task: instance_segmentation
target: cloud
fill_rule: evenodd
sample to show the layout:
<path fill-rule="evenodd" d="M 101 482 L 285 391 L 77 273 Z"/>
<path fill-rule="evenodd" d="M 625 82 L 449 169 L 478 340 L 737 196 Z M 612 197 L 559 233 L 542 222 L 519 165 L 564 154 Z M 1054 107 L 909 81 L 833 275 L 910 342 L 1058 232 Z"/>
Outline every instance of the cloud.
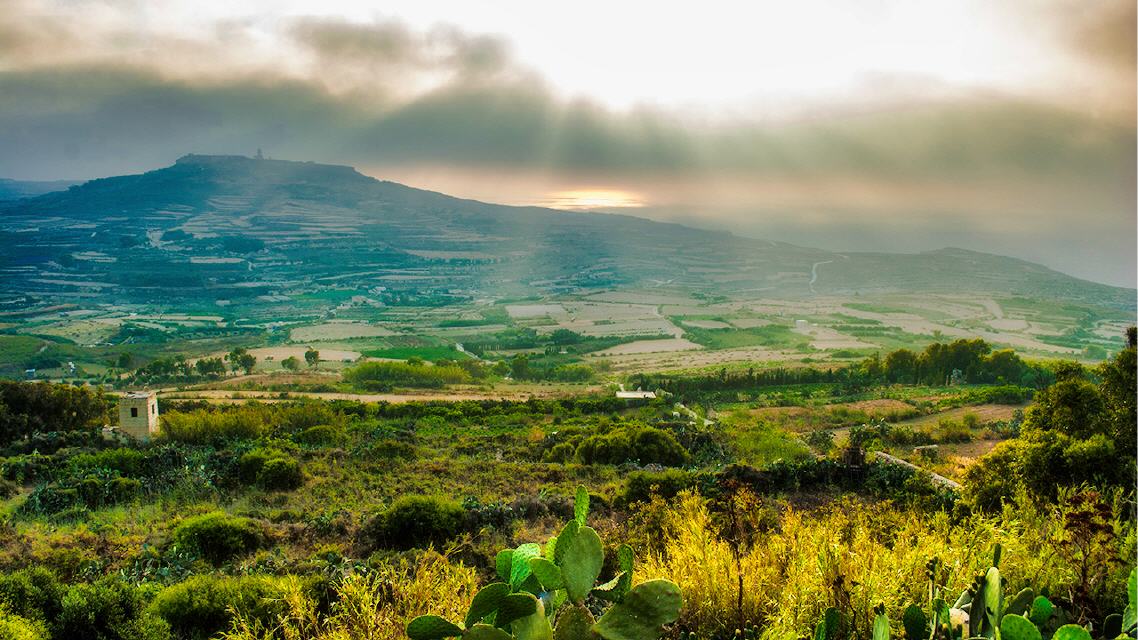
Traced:
<path fill-rule="evenodd" d="M 503 39 L 487 36 L 470 35 L 452 27 L 438 27 L 426 34 L 416 33 L 404 24 L 396 21 L 366 24 L 351 23 L 325 18 L 303 18 L 295 21 L 288 31 L 299 43 L 317 53 L 323 61 L 335 64 L 377 65 L 382 69 L 394 67 L 406 67 L 421 71 L 449 70 L 465 77 L 496 73 L 513 66 L 509 47 Z"/>
<path fill-rule="evenodd" d="M 1093 62 L 1107 64 L 1121 72 L 1128 72 L 1132 75 L 1136 67 L 1136 39 L 1138 35 L 1138 8 L 1132 0 L 1103 0 L 1090 3 L 1080 2 L 1065 6 L 1058 18 L 1065 27 L 1065 35 L 1072 49 L 1085 55 Z"/>
<path fill-rule="evenodd" d="M 537 202 L 548 192 L 588 186 L 635 191 L 649 206 L 644 211 L 745 230 L 766 230 L 802 242 L 826 229 L 861 229 L 841 235 L 864 246 L 901 225 L 929 240 L 963 227 L 1022 254 L 1033 246 L 1059 247 L 1135 231 L 1135 125 L 1063 103 L 993 91 L 946 90 L 925 78 L 882 76 L 870 79 L 865 97 L 770 122 L 747 117 L 703 118 L 653 107 L 616 111 L 588 99 L 564 97 L 513 56 L 507 41 L 444 27 L 419 32 L 398 21 L 351 22 L 326 18 L 290 18 L 273 32 L 273 46 L 262 48 L 263 26 L 238 21 L 168 39 L 130 33 L 122 13 L 100 14 L 80 31 L 50 11 L 33 11 L 29 0 L 18 0 L 0 21 L 0 176 L 24 178 L 82 178 L 141 171 L 168 164 L 183 153 L 250 153 L 259 147 L 276 157 L 354 164 L 397 176 L 434 167 L 437 174 L 467 177 L 422 185 L 452 192 L 448 184 L 492 183 L 493 191 L 458 194 L 515 202 L 528 197 Z M 1061 33 L 1067 46 L 1108 66 L 1127 64 L 1124 44 L 1134 36 L 1107 12 L 1085 12 L 1085 20 Z M 1133 245 L 1109 250 L 1131 275 L 1108 277 L 1133 279 Z"/>

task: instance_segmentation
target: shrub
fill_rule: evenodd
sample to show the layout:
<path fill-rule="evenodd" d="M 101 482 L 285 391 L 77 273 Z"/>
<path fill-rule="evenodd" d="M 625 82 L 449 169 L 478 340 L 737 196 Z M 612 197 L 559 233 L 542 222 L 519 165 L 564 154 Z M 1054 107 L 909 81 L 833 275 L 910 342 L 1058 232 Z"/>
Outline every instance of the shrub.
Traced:
<path fill-rule="evenodd" d="M 293 439 L 298 443 L 313 446 L 325 446 L 337 444 L 344 440 L 344 433 L 339 429 L 329 425 L 318 425 L 306 429 L 296 434 Z"/>
<path fill-rule="evenodd" d="M 57 638 L 92 638 L 100 640 L 168 640 L 171 632 L 165 622 L 145 609 L 145 597 L 138 588 L 108 576 L 94 583 L 83 583 L 72 586 L 63 597 L 59 618 L 53 626 L 53 636 Z"/>
<path fill-rule="evenodd" d="M 938 426 L 934 433 L 935 440 L 940 443 L 963 443 L 970 442 L 972 438 L 972 432 L 966 424 L 949 420 L 941 420 L 938 424 Z"/>
<path fill-rule="evenodd" d="M 821 429 L 816 429 L 808 434 L 805 439 L 807 444 L 821 454 L 827 453 L 833 449 L 834 445 L 834 436 L 832 431 Z"/>
<path fill-rule="evenodd" d="M 368 449 L 369 457 L 385 460 L 413 460 L 419 456 L 412 444 L 388 439 L 371 444 Z"/>
<path fill-rule="evenodd" d="M 264 489 L 282 491 L 291 490 L 300 486 L 304 480 L 299 463 L 293 458 L 278 457 L 266 461 L 257 476 L 257 484 Z"/>
<path fill-rule="evenodd" d="M 47 640 L 48 636 L 46 631 L 41 624 L 38 624 L 19 616 L 7 612 L 0 605 L 0 638 L 7 640 Z"/>
<path fill-rule="evenodd" d="M 454 365 L 438 366 L 398 362 L 367 362 L 346 370 L 343 375 L 345 380 L 357 386 L 370 390 L 387 390 L 395 386 L 436 388 L 451 384 L 468 383 L 471 378 L 470 374 L 462 368 Z"/>
<path fill-rule="evenodd" d="M 265 622 L 271 621 L 276 613 L 274 602 L 279 592 L 272 580 L 262 576 L 244 576 L 240 577 L 200 575 L 188 579 L 165 589 L 158 594 L 151 606 L 151 610 L 165 621 L 178 637 L 194 640 L 203 640 L 229 628 L 231 619 L 236 615 Z"/>
<path fill-rule="evenodd" d="M 442 543 L 456 536 L 462 531 L 466 512 L 458 503 L 440 498 L 425 496 L 405 496 L 398 499 L 383 513 L 378 515 L 369 523 L 365 533 L 375 545 L 405 549 Z"/>
<path fill-rule="evenodd" d="M 215 512 L 186 519 L 174 530 L 173 539 L 178 546 L 196 553 L 214 565 L 219 565 L 237 556 L 256 550 L 262 542 L 262 534 L 256 523 L 246 518 L 232 517 L 220 512 Z"/>
<path fill-rule="evenodd" d="M 577 447 L 572 442 L 564 442 L 556 445 L 549 449 L 545 454 L 543 458 L 545 462 L 558 462 L 563 463 L 570 462 L 575 456 Z"/>
<path fill-rule="evenodd" d="M 19 507 L 20 513 L 43 515 L 58 514 L 78 507 L 92 510 L 134 500 L 142 493 L 142 483 L 136 479 L 116 477 L 109 477 L 107 471 L 99 471 L 80 478 L 72 478 L 49 484 L 37 486 Z"/>
<path fill-rule="evenodd" d="M 118 477 L 113 479 L 109 483 L 109 492 L 111 501 L 117 504 L 125 502 L 129 502 L 137 498 L 142 493 L 142 482 L 133 478 Z"/>
<path fill-rule="evenodd" d="M 642 464 L 658 463 L 668 466 L 677 466 L 687 463 L 690 458 L 689 454 L 670 432 L 650 427 L 646 427 L 635 431 L 632 437 L 633 453 Z"/>
<path fill-rule="evenodd" d="M 263 434 L 267 429 L 263 413 L 257 409 L 244 408 L 228 411 L 196 411 L 189 413 L 171 412 L 163 415 L 161 421 L 161 437 L 172 441 L 196 444 L 219 444 L 230 440 L 253 439 Z"/>
<path fill-rule="evenodd" d="M 669 469 L 661 472 L 643 471 L 634 471 L 627 476 L 624 490 L 618 499 L 619 503 L 626 505 L 637 502 L 649 502 L 652 496 L 659 496 L 665 498 L 672 498 L 680 492 L 693 487 L 696 483 L 695 475 L 679 469 Z"/>
<path fill-rule="evenodd" d="M 413 460 L 418 456 L 414 446 L 408 443 L 390 439 L 386 439 L 374 443 L 369 448 L 370 457 L 381 459 L 390 459 Z"/>
<path fill-rule="evenodd" d="M 32 453 L 9 458 L 0 463 L 0 477 L 16 483 L 25 483 L 47 479 L 51 477 L 56 469 L 57 463 L 53 462 L 53 457 L 36 453 Z"/>
<path fill-rule="evenodd" d="M 84 453 L 72 457 L 70 462 L 72 469 L 79 473 L 99 469 L 105 469 L 115 471 L 125 476 L 141 476 L 145 468 L 146 456 L 139 450 L 127 448 L 107 449 L 97 453 Z"/>
<path fill-rule="evenodd" d="M 238 462 L 238 474 L 241 482 L 247 485 L 256 485 L 268 490 L 289 490 L 297 488 L 303 481 L 303 477 L 299 463 L 289 455 L 281 451 L 273 449 L 255 449 L 243 455 Z"/>
<path fill-rule="evenodd" d="M 690 461 L 690 455 L 670 432 L 652 427 L 625 426 L 601 435 L 595 435 L 585 439 L 578 445 L 575 454 L 578 461 L 584 464 L 622 464 L 626 462 L 638 462 L 642 464 L 660 464 L 668 466 L 678 466 Z"/>
<path fill-rule="evenodd" d="M 30 620 L 44 622 L 57 619 L 60 613 L 60 603 L 66 590 L 54 573 L 43 567 L 31 567 L 6 574 L 0 573 L 0 601 L 9 613 Z"/>
<path fill-rule="evenodd" d="M 242 455 L 238 462 L 238 477 L 243 484 L 252 485 L 256 483 L 257 477 L 266 462 L 271 458 L 286 455 L 282 452 L 269 449 L 254 449 Z"/>

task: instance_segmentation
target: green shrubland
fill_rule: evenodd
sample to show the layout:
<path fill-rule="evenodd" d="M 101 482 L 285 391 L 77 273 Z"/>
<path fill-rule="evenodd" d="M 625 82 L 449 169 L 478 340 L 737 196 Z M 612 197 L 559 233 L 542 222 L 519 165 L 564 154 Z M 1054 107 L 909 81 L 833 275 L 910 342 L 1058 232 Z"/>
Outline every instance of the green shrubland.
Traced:
<path fill-rule="evenodd" d="M 1037 382 L 990 375 L 993 366 L 1017 361 L 965 344 L 938 354 L 973 354 L 978 365 L 954 384 L 918 384 L 868 376 L 872 363 L 835 371 L 767 369 L 654 377 L 673 395 L 637 405 L 601 395 L 510 401 L 387 403 L 281 400 L 228 405 L 172 401 L 163 404 L 162 435 L 150 443 L 105 441 L 93 427 L 94 413 L 0 443 L 0 609 L 0 638 L 401 639 L 454 634 L 471 638 L 600 638 L 884 640 L 886 636 L 940 640 L 1076 640 L 1075 624 L 1097 639 L 1127 632 L 1127 578 L 1134 565 L 1134 351 L 1130 348 L 1099 368 L 1026 362 Z M 876 447 L 898 452 L 927 442 L 990 451 L 961 474 L 961 491 L 934 482 L 929 474 L 875 459 Z M 1013 418 L 997 423 L 977 419 L 969 405 L 1034 400 Z M 99 394 L 48 393 L 46 386 L 11 396 L 80 407 Z M 995 592 L 1002 604 L 994 617 L 973 607 Z M 1051 607 L 1046 618 L 1025 605 L 1025 590 Z"/>

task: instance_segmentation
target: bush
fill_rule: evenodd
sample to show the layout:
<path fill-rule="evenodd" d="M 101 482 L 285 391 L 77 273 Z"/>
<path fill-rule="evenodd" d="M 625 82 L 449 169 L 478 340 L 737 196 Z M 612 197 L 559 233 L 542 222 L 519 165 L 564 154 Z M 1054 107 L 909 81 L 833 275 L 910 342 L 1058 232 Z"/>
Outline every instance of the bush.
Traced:
<path fill-rule="evenodd" d="M 298 443 L 313 446 L 325 446 L 338 444 L 344 440 L 344 435 L 342 431 L 334 426 L 326 425 L 318 425 L 306 429 L 296 434 L 293 439 Z"/>
<path fill-rule="evenodd" d="M 578 445 L 575 454 L 578 461 L 584 464 L 622 464 L 628 462 L 637 462 L 641 464 L 659 464 L 667 466 L 679 466 L 690 461 L 690 455 L 670 432 L 652 427 L 625 426 L 601 435 L 595 435 L 585 439 Z"/>
<path fill-rule="evenodd" d="M 245 518 L 231 517 L 219 511 L 186 519 L 174 530 L 173 537 L 175 544 L 185 549 L 196 553 L 214 565 L 219 565 L 235 557 L 256 550 L 262 544 L 262 533 L 255 522 Z"/>
<path fill-rule="evenodd" d="M 545 462 L 557 462 L 564 463 L 572 461 L 575 456 L 577 446 L 570 442 L 564 442 L 556 445 L 549 449 L 545 454 L 543 458 Z"/>
<path fill-rule="evenodd" d="M 0 601 L 10 614 L 34 621 L 45 622 L 57 619 L 60 613 L 60 604 L 66 589 L 60 582 L 54 573 L 43 567 L 30 567 L 6 574 L 0 573 Z"/>
<path fill-rule="evenodd" d="M 938 424 L 938 426 L 934 433 L 935 440 L 939 443 L 966 443 L 972 441 L 972 432 L 966 424 L 949 420 L 941 420 Z"/>
<path fill-rule="evenodd" d="M 423 496 L 405 496 L 398 499 L 383 513 L 376 516 L 364 531 L 374 545 L 404 549 L 442 543 L 456 536 L 462 531 L 466 513 L 459 503 L 435 497 Z"/>
<path fill-rule="evenodd" d="M 141 476 L 145 470 L 146 456 L 139 450 L 127 448 L 118 448 L 105 450 L 97 453 L 84 453 L 72 457 L 70 462 L 73 470 L 78 473 L 101 469 L 116 471 L 125 476 Z"/>
<path fill-rule="evenodd" d="M 190 413 L 170 412 L 162 415 L 160 432 L 162 438 L 173 441 L 194 444 L 221 444 L 227 441 L 256 438 L 263 434 L 267 428 L 262 411 L 243 407 L 237 410 L 225 411 L 195 411 Z"/>
<path fill-rule="evenodd" d="M 825 429 L 816 429 L 808 434 L 805 439 L 807 444 L 816 451 L 821 454 L 825 454 L 832 450 L 834 446 L 834 437 L 833 432 Z"/>
<path fill-rule="evenodd" d="M 389 459 L 414 460 L 417 456 L 414 446 L 408 443 L 390 439 L 386 439 L 374 443 L 369 448 L 370 456 L 377 459 Z"/>
<path fill-rule="evenodd" d="M 680 492 L 693 487 L 696 483 L 695 475 L 679 469 L 669 469 L 661 472 L 643 471 L 634 471 L 627 476 L 624 489 L 617 502 L 627 505 L 637 502 L 649 502 L 652 496 L 659 496 L 666 499 L 672 498 Z"/>
<path fill-rule="evenodd" d="M 265 462 L 257 476 L 257 485 L 267 490 L 284 491 L 295 489 L 303 483 L 303 475 L 299 464 L 295 459 L 279 457 L 271 459 Z"/>
<path fill-rule="evenodd" d="M 266 622 L 272 621 L 275 613 L 274 601 L 279 591 L 270 578 L 259 576 L 247 576 L 239 577 L 202 575 L 193 577 L 165 589 L 158 594 L 151 606 L 151 610 L 165 621 L 178 637 L 190 640 L 203 640 L 229 628 L 232 617 L 236 615 Z"/>
<path fill-rule="evenodd" d="M 273 449 L 255 449 L 243 455 L 238 462 L 238 474 L 241 482 L 247 485 L 256 485 L 268 490 L 290 490 L 299 487 L 303 481 L 303 477 L 299 463 L 289 455 L 281 451 Z"/>
<path fill-rule="evenodd" d="M 0 605 L 0 638 L 7 640 L 47 640 L 48 636 L 43 626 L 19 616 L 8 613 Z"/>
<path fill-rule="evenodd" d="M 390 389 L 395 386 L 437 388 L 450 384 L 468 383 L 471 379 L 470 374 L 462 368 L 454 365 L 439 366 L 398 362 L 367 362 L 346 370 L 343 374 L 344 379 L 356 386 L 371 390 L 381 391 Z"/>
<path fill-rule="evenodd" d="M 63 597 L 60 616 L 53 626 L 53 636 L 57 638 L 91 638 L 99 640 L 167 640 L 171 637 L 169 628 L 164 621 L 146 610 L 144 594 L 138 589 L 111 576 L 90 584 L 84 583 L 72 586 Z"/>
<path fill-rule="evenodd" d="M 102 470 L 80 478 L 72 478 L 49 484 L 37 486 L 19 507 L 19 512 L 27 514 L 50 515 L 81 507 L 90 510 L 132 501 L 142 494 L 142 483 L 136 479 L 116 477 L 108 477 L 108 472 Z"/>
<path fill-rule="evenodd" d="M 0 477 L 0 500 L 5 500 L 15 495 L 20 487 L 13 482 Z"/>

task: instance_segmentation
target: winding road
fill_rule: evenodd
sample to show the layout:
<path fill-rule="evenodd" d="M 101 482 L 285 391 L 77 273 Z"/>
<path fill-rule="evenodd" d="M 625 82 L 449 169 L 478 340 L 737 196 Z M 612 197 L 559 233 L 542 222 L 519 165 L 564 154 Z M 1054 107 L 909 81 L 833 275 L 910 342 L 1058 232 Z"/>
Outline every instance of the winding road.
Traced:
<path fill-rule="evenodd" d="M 818 278 L 817 270 L 820 265 L 827 264 L 834 262 L 834 260 L 829 260 L 825 261 L 817 262 L 812 265 L 811 274 L 811 278 L 809 282 L 810 292 L 816 294 L 815 290 L 814 285 Z"/>

